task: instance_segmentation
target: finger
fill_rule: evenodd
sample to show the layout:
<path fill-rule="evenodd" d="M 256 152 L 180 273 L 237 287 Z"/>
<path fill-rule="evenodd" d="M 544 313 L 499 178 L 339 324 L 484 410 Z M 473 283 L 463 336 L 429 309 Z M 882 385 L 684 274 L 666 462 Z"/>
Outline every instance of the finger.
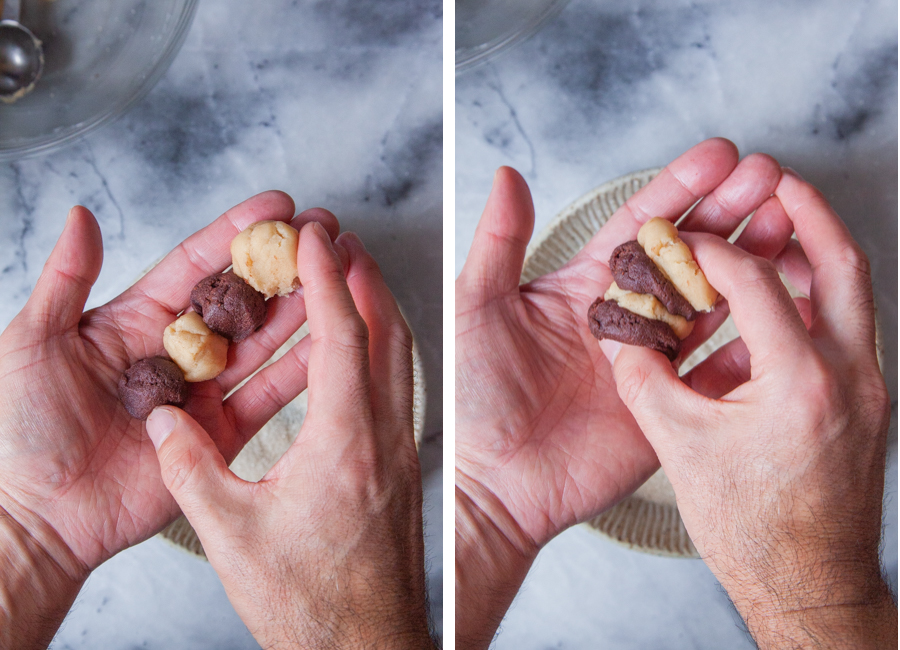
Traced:
<path fill-rule="evenodd" d="M 297 332 L 306 320 L 306 306 L 301 289 L 286 296 L 274 297 L 266 302 L 267 309 L 266 320 L 262 327 L 245 340 L 237 342 L 231 341 L 228 350 L 228 362 L 224 371 L 214 379 L 221 388 L 222 394 L 227 394 L 269 360 L 284 343 Z"/>
<path fill-rule="evenodd" d="M 164 307 L 172 314 L 177 314 L 189 305 L 190 290 L 203 278 L 221 271 L 231 264 L 230 244 L 233 238 L 252 223 L 264 220 L 289 221 L 294 213 L 294 202 L 288 195 L 279 191 L 269 191 L 257 195 L 230 209 L 211 224 L 182 242 L 155 267 L 122 295 L 121 299 L 142 301 L 148 299 Z"/>
<path fill-rule="evenodd" d="M 224 406 L 233 416 L 234 427 L 237 433 L 239 449 L 245 444 L 273 417 L 308 387 L 308 373 L 311 338 L 307 336 L 293 346 L 280 358 L 251 377 L 248 381 L 225 400 Z"/>
<path fill-rule="evenodd" d="M 751 377 L 750 354 L 745 343 L 740 337 L 729 342 L 716 350 L 707 358 L 682 377 L 683 382 L 693 390 L 702 395 L 711 399 L 717 399 L 729 393 L 740 385 L 749 381 Z"/>
<path fill-rule="evenodd" d="M 347 279 L 355 303 L 368 327 L 369 335 L 369 353 L 374 413 L 376 421 L 388 425 L 379 429 L 388 448 L 394 448 L 398 436 L 405 436 L 408 442 L 413 442 L 413 425 L 412 412 L 413 388 L 412 336 L 393 296 L 386 284 L 377 264 L 354 233 L 343 233 L 338 242 L 347 249 L 350 255 L 350 269 Z"/>
<path fill-rule="evenodd" d="M 44 267 L 26 308 L 35 318 L 31 321 L 40 323 L 46 334 L 59 334 L 77 326 L 83 313 L 85 304 L 101 269 L 103 256 L 102 238 L 99 226 L 91 212 L 82 206 L 75 206 L 70 211 L 62 233 Z"/>
<path fill-rule="evenodd" d="M 672 365 L 663 354 L 644 348 L 627 345 L 621 345 L 617 352 L 613 349 L 612 364 L 613 374 L 619 396 L 631 413 L 655 450 L 665 449 L 671 436 L 679 437 L 685 430 L 690 431 L 690 424 L 698 417 L 702 417 L 708 407 L 704 398 L 682 383 Z M 611 346 L 601 346 L 609 359 Z"/>
<path fill-rule="evenodd" d="M 369 369 L 369 336 L 368 327 L 356 307 L 345 277 L 341 263 L 324 229 L 316 223 L 310 223 L 301 230 L 298 249 L 298 274 L 303 287 L 311 340 L 309 363 L 309 414 L 311 418 L 322 417 L 327 419 L 334 435 L 350 435 L 360 428 L 360 423 L 371 424 L 370 378 Z"/>
<path fill-rule="evenodd" d="M 147 432 L 157 452 L 163 482 L 190 522 L 199 533 L 220 524 L 226 510 L 234 510 L 241 498 L 240 489 L 244 483 L 228 469 L 226 462 L 205 430 L 185 412 L 175 407 L 167 406 L 155 408 L 146 421 Z"/>
<path fill-rule="evenodd" d="M 738 151 L 734 144 L 722 138 L 713 138 L 698 144 L 674 160 L 648 184 L 626 201 L 577 256 L 572 261 L 577 263 L 578 257 L 589 257 L 593 262 L 607 265 L 612 251 L 621 244 L 635 239 L 641 226 L 653 217 L 662 217 L 674 222 L 702 197 L 712 191 L 727 178 L 738 163 Z"/>
<path fill-rule="evenodd" d="M 751 371 L 750 354 L 742 338 L 737 338 L 720 347 L 682 377 L 684 383 L 700 394 L 711 399 L 719 399 L 751 379 Z M 792 299 L 805 325 L 809 325 L 809 301 L 805 298 L 800 297 Z"/>
<path fill-rule="evenodd" d="M 790 170 L 785 171 L 776 193 L 792 221 L 800 243 L 809 260 L 812 271 L 809 296 L 811 300 L 813 321 L 810 332 L 814 338 L 826 337 L 845 348 L 862 346 L 874 355 L 875 345 L 875 326 L 874 303 L 869 260 L 821 192 Z"/>
<path fill-rule="evenodd" d="M 809 299 L 805 297 L 794 297 L 793 300 L 795 304 L 807 330 L 812 326 L 812 307 Z"/>
<path fill-rule="evenodd" d="M 722 325 L 728 318 L 730 311 L 727 301 L 721 300 L 715 305 L 715 309 L 709 313 L 700 313 L 694 322 L 694 326 L 690 334 L 682 342 L 681 350 L 676 358 L 675 367 L 679 367 L 690 357 L 693 352 L 707 341 Z"/>
<path fill-rule="evenodd" d="M 333 213 L 326 209 L 317 207 L 304 210 L 290 221 L 290 225 L 297 230 L 301 230 L 304 225 L 313 221 L 318 222 L 326 231 L 332 241 L 336 240 L 340 233 L 340 226 L 337 218 Z"/>
<path fill-rule="evenodd" d="M 735 241 L 735 245 L 751 254 L 771 260 L 787 245 L 793 234 L 793 226 L 778 198 L 773 196 L 768 198 L 755 212 L 744 229 Z"/>
<path fill-rule="evenodd" d="M 726 238 L 736 229 L 745 218 L 760 207 L 774 193 L 781 176 L 781 167 L 775 159 L 765 154 L 754 153 L 741 160 L 728 176 L 698 203 L 678 226 L 680 231 L 698 231 L 707 232 Z"/>
<path fill-rule="evenodd" d="M 754 360 L 754 370 L 769 361 L 778 364 L 784 357 L 794 353 L 798 346 L 809 345 L 809 335 L 786 288 L 773 264 L 767 260 L 750 254 L 718 237 L 704 233 L 685 233 L 683 237 L 693 252 L 694 256 L 710 283 L 728 302 L 734 321 Z"/>
<path fill-rule="evenodd" d="M 508 167 L 501 167 L 496 172 L 491 192 L 479 223 L 461 275 L 461 281 L 475 285 L 486 297 L 500 295 L 517 289 L 522 271 L 526 249 L 534 229 L 534 210 L 530 191 L 525 181 L 518 172 Z"/>
<path fill-rule="evenodd" d="M 806 296 L 810 295 L 812 279 L 812 267 L 798 240 L 791 240 L 773 261 L 779 271 L 784 274 L 794 287 Z"/>

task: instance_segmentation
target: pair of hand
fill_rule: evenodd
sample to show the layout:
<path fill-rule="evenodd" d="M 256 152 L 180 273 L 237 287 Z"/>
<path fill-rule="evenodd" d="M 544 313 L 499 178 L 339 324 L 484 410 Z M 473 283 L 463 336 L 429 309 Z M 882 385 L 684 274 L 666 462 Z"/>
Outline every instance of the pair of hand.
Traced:
<path fill-rule="evenodd" d="M 102 245 L 98 225 L 87 209 L 75 208 L 26 306 L 0 338 L 0 576 L 0 647 L 37 647 L 47 644 L 88 574 L 112 555 L 157 533 L 183 510 L 195 528 L 234 605 L 258 641 L 270 648 L 299 642 L 307 648 L 381 637 L 385 646 L 427 642 L 420 478 L 412 430 L 411 335 L 376 265 L 355 234 L 339 234 L 338 220 L 324 209 L 308 210 L 293 218 L 294 204 L 283 192 L 267 192 L 242 203 L 181 244 L 140 281 L 106 306 L 81 313 L 101 267 Z M 214 380 L 193 385 L 185 412 L 172 406 L 157 409 L 145 424 L 129 417 L 117 398 L 117 379 L 133 361 L 160 353 L 163 330 L 187 304 L 190 290 L 199 280 L 228 266 L 230 240 L 251 223 L 265 219 L 288 221 L 300 231 L 298 272 L 304 288 L 289 296 L 270 300 L 266 325 L 248 340 L 230 346 L 227 370 Z M 295 444 L 261 482 L 247 483 L 232 475 L 226 466 L 261 426 L 309 385 L 309 413 Z M 311 335 L 224 400 L 230 391 L 265 362 L 308 318 Z"/>
<path fill-rule="evenodd" d="M 715 138 L 688 150 L 625 204 L 575 258 L 558 271 L 519 287 L 524 253 L 533 228 L 533 208 L 526 184 L 513 170 L 500 169 L 457 287 L 457 633 L 462 647 L 486 647 L 538 550 L 559 532 L 606 509 L 636 489 L 662 463 L 674 486 L 684 522 L 698 549 L 728 591 L 760 643 L 869 629 L 876 620 L 884 631 L 886 606 L 894 612 L 879 572 L 877 556 L 888 410 L 887 392 L 875 356 L 873 299 L 865 257 L 820 193 L 768 156 L 754 154 L 740 161 L 733 143 Z M 728 301 L 700 318 L 674 365 L 655 352 L 607 342 L 599 346 L 586 325 L 587 308 L 611 283 L 607 262 L 614 247 L 635 237 L 640 226 L 654 215 L 676 220 L 693 206 L 679 227 L 711 283 Z M 727 316 L 729 308 L 742 335 L 680 379 L 675 369 Z M 776 265 L 810 298 L 792 301 L 778 277 Z M 753 216 L 733 246 L 724 240 L 751 212 Z"/>

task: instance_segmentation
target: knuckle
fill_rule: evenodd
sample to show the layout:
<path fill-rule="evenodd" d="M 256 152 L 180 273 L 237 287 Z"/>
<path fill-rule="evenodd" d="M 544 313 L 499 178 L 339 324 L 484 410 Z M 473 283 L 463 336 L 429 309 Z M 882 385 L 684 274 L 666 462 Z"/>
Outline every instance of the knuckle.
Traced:
<path fill-rule="evenodd" d="M 200 463 L 200 454 L 191 444 L 168 451 L 165 460 L 165 470 L 163 474 L 167 488 L 174 493 L 178 493 L 192 483 L 197 469 Z"/>
<path fill-rule="evenodd" d="M 868 281 L 871 276 L 871 264 L 868 257 L 858 245 L 854 242 L 847 242 L 837 253 L 835 259 L 836 263 L 841 267 L 847 269 L 852 274 Z"/>
<path fill-rule="evenodd" d="M 339 322 L 327 335 L 328 339 L 341 348 L 354 349 L 368 349 L 369 335 L 368 327 L 363 318 L 357 313 L 353 313 L 345 316 Z"/>
<path fill-rule="evenodd" d="M 848 411 L 849 404 L 841 380 L 840 373 L 817 353 L 809 356 L 796 367 L 797 377 L 795 385 L 800 387 L 797 395 L 792 400 L 795 416 L 804 429 L 815 433 L 837 423 Z"/>
<path fill-rule="evenodd" d="M 780 277 L 776 268 L 772 262 L 763 258 L 756 256 L 747 256 L 742 259 L 738 267 L 738 275 L 744 283 L 753 284 L 764 284 L 768 285 L 776 282 L 781 285 Z"/>
<path fill-rule="evenodd" d="M 411 355 L 413 346 L 413 338 L 410 329 L 404 320 L 400 319 L 389 328 L 389 335 L 392 345 L 402 353 Z"/>
<path fill-rule="evenodd" d="M 617 385 L 619 394 L 623 402 L 627 405 L 635 405 L 640 404 L 647 394 L 650 374 L 647 370 L 640 365 L 635 365 L 617 380 Z"/>

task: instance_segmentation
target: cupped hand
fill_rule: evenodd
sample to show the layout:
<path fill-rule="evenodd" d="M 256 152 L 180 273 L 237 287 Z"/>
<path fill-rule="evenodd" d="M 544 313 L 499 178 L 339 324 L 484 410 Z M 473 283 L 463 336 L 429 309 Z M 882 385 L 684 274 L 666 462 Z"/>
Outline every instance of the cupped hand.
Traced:
<path fill-rule="evenodd" d="M 244 482 L 230 471 L 213 438 L 221 437 L 216 423 L 204 425 L 176 407 L 159 407 L 148 418 L 148 431 L 157 444 L 163 480 L 193 526 L 234 607 L 258 641 L 266 648 L 432 648 L 426 620 L 421 481 L 413 431 L 413 379 L 411 334 L 377 266 L 356 236 L 347 232 L 337 242 L 350 254 L 347 276 L 324 228 L 310 223 L 300 233 L 298 264 L 309 319 L 308 358 L 309 410 L 295 442 L 259 483 Z M 284 380 L 277 363 L 257 375 L 268 386 L 277 386 Z"/>
<path fill-rule="evenodd" d="M 740 247 L 770 258 L 782 249 L 792 233 L 790 223 L 770 198 L 782 173 L 777 163 L 766 155 L 751 155 L 739 163 L 736 147 L 726 140 L 714 139 L 699 144 L 675 160 L 643 189 L 631 197 L 579 254 L 558 271 L 519 286 L 525 250 L 533 229 L 533 208 L 525 180 L 508 168 L 499 170 L 465 266 L 457 282 L 456 355 L 457 487 L 463 498 L 517 544 L 537 549 L 565 528 L 606 510 L 638 487 L 658 466 L 658 459 L 616 391 L 611 368 L 587 326 L 587 308 L 612 282 L 607 262 L 614 247 L 635 237 L 641 225 L 654 216 L 675 220 L 697 204 L 679 227 L 727 236 L 753 211 L 757 211 L 737 242 Z M 678 361 L 712 333 L 728 312 L 720 310 L 712 315 L 702 316 Z"/>
<path fill-rule="evenodd" d="M 161 480 L 156 453 L 145 431 L 145 423 L 129 416 L 117 397 L 117 383 L 124 370 L 141 358 L 163 354 L 162 332 L 189 303 L 190 290 L 199 280 L 230 265 L 230 240 L 249 224 L 263 219 L 292 220 L 294 202 L 281 192 L 266 192 L 237 205 L 206 228 L 187 239 L 136 284 L 104 306 L 82 313 L 103 261 L 100 229 L 88 209 L 74 208 L 28 302 L 0 337 L 0 507 L 76 581 L 120 550 L 156 534 L 179 514 L 178 506 Z M 247 340 L 230 346 L 227 370 L 214 380 L 191 385 L 186 410 L 215 435 L 215 443 L 229 462 L 264 423 L 304 388 L 306 379 L 301 367 L 308 348 L 297 347 L 277 364 L 285 371 L 277 383 L 254 378 L 223 401 L 226 395 L 257 368 L 305 321 L 305 306 L 301 294 L 270 300 L 266 325 Z M 295 228 L 311 220 L 320 221 L 331 237 L 337 237 L 339 226 L 333 214 L 315 208 L 293 218 Z"/>
<path fill-rule="evenodd" d="M 604 350 L 613 358 L 617 390 L 656 451 L 675 490 L 681 515 L 698 551 L 725 587 L 761 647 L 891 647 L 897 639 L 897 612 L 881 574 L 878 560 L 887 433 L 890 412 L 889 397 L 876 355 L 874 302 L 868 260 L 820 192 L 788 170 L 779 183 L 775 196 L 794 225 L 799 242 L 792 242 L 772 263 L 715 237 L 697 233 L 684 236 L 710 282 L 726 298 L 741 336 L 680 379 L 662 355 L 643 349 L 604 342 Z M 776 270 L 776 264 L 808 298 L 791 299 Z"/>

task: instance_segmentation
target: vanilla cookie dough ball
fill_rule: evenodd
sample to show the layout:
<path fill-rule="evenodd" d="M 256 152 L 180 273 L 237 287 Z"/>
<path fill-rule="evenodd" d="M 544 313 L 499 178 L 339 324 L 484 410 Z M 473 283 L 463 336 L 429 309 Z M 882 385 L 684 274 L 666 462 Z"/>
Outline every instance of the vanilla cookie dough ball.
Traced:
<path fill-rule="evenodd" d="M 676 227 L 665 219 L 654 217 L 643 225 L 638 232 L 637 240 L 651 259 L 663 272 L 677 289 L 690 303 L 694 310 L 708 312 L 712 310 L 718 298 L 718 293 L 709 283 L 694 259 L 690 249 L 678 235 Z"/>
<path fill-rule="evenodd" d="M 166 328 L 163 337 L 163 343 L 166 351 L 183 373 L 187 382 L 199 382 L 213 379 L 225 369 L 227 361 L 228 342 L 226 338 L 211 331 L 197 312 L 189 312 L 184 314 Z"/>
<path fill-rule="evenodd" d="M 255 289 L 269 298 L 275 295 L 287 295 L 300 286 L 297 270 L 298 231 L 285 223 L 278 221 L 262 221 L 251 225 L 234 238 L 231 245 L 233 272 Z"/>

